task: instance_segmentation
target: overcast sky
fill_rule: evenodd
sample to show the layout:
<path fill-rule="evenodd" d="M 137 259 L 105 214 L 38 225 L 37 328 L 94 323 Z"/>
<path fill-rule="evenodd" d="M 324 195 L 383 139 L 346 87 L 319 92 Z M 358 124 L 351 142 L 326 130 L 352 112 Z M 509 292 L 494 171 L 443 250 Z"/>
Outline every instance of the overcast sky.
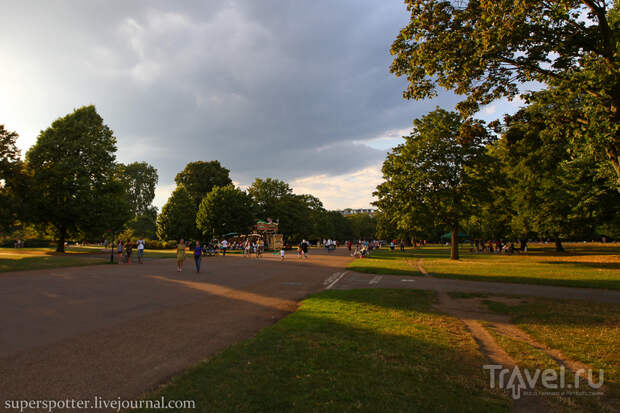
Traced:
<path fill-rule="evenodd" d="M 2 0 L 0 91 L 0 123 L 20 134 L 18 143 L 23 152 L 34 143 L 40 131 L 78 106 L 94 104 L 118 140 L 118 160 L 123 162 L 146 161 L 159 169 L 159 183 L 155 204 L 161 207 L 174 187 L 174 177 L 189 161 L 217 159 L 231 171 L 231 178 L 243 187 L 258 177 L 273 177 L 288 181 L 297 193 L 311 193 L 320 197 L 329 209 L 369 207 L 373 189 L 381 181 L 380 166 L 387 152 L 411 128 L 412 120 L 439 106 L 451 109 L 458 100 L 446 92 L 433 101 L 415 102 L 401 99 L 407 81 L 391 76 L 389 46 L 409 17 L 400 0 L 220 1 L 11 1 Z M 496 105 L 485 109 L 486 116 L 496 116 Z"/>

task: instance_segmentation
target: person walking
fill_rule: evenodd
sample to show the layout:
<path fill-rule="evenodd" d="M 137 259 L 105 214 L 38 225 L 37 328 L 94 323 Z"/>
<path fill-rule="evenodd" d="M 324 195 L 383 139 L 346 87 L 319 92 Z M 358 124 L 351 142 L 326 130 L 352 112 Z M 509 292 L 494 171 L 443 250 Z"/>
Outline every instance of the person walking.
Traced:
<path fill-rule="evenodd" d="M 200 274 L 200 268 L 201 260 L 202 250 L 200 246 L 200 242 L 196 240 L 194 248 L 194 256 L 196 268 L 196 272 Z"/>
<path fill-rule="evenodd" d="M 261 258 L 264 251 L 264 242 L 262 239 L 258 239 L 257 243 L 256 254 L 256 258 L 259 259 Z"/>
<path fill-rule="evenodd" d="M 282 248 L 280 250 L 280 261 L 283 262 L 285 258 L 285 249 L 283 245 Z"/>
<path fill-rule="evenodd" d="M 127 240 L 127 241 L 125 245 L 125 249 L 127 261 L 128 264 L 131 264 L 131 257 L 133 246 L 133 245 L 130 240 Z"/>
<path fill-rule="evenodd" d="M 308 257 L 308 248 L 309 244 L 307 240 L 304 239 L 302 242 L 301 246 L 303 253 L 304 258 L 307 259 Z"/>
<path fill-rule="evenodd" d="M 117 247 L 118 263 L 121 264 L 122 264 L 123 257 L 123 253 L 124 249 L 122 240 L 119 239 L 119 241 Z"/>
<path fill-rule="evenodd" d="M 228 246 L 228 244 L 227 240 L 223 240 L 221 243 L 221 247 L 222 255 L 224 256 L 226 255 L 226 251 Z"/>
<path fill-rule="evenodd" d="M 137 243 L 137 250 L 138 262 L 141 264 L 143 264 L 144 255 L 145 243 L 145 242 L 141 236 Z"/>
<path fill-rule="evenodd" d="M 181 239 L 179 243 L 177 245 L 177 249 L 176 253 L 177 257 L 177 271 L 180 272 L 182 271 L 185 257 L 185 248 L 184 239 Z"/>

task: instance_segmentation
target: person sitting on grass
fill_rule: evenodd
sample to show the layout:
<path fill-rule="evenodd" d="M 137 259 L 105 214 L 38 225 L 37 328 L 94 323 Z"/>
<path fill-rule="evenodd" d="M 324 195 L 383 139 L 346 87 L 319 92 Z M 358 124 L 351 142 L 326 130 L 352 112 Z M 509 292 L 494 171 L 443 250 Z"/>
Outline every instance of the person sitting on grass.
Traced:
<path fill-rule="evenodd" d="M 181 239 L 177 245 L 177 249 L 176 253 L 177 259 L 177 271 L 180 272 L 182 271 L 185 257 L 185 248 L 184 239 Z"/>

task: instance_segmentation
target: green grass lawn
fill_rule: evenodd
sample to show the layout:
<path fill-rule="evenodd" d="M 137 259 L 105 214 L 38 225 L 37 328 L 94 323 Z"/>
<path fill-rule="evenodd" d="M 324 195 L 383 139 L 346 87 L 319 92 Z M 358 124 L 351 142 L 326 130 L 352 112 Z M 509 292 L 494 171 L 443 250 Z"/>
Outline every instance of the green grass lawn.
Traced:
<path fill-rule="evenodd" d="M 416 262 L 420 257 L 416 257 L 412 250 L 408 250 L 404 253 L 398 252 L 391 252 L 387 249 L 383 249 L 375 251 L 368 257 L 357 259 L 349 264 L 348 268 L 358 272 L 377 274 L 410 275 L 421 275 L 417 268 Z"/>
<path fill-rule="evenodd" d="M 231 347 L 173 380 L 158 392 L 151 395 L 155 400 L 162 396 L 169 400 L 195 400 L 197 409 L 187 411 L 242 411 L 367 411 L 450 412 L 500 412 L 509 410 L 510 403 L 507 397 L 490 389 L 482 367 L 485 362 L 477 350 L 477 346 L 460 321 L 431 311 L 431 305 L 436 298 L 434 293 L 425 291 L 381 289 L 376 290 L 325 291 L 304 301 L 300 309 L 271 327 L 264 329 L 254 338 Z"/>
<path fill-rule="evenodd" d="M 66 254 L 56 254 L 52 248 L 25 248 L 21 249 L 7 248 L 0 248 L 0 272 L 16 271 L 76 266 L 103 264 L 107 263 L 109 258 L 105 256 L 98 257 L 86 256 L 82 253 L 75 252 L 70 252 Z"/>
<path fill-rule="evenodd" d="M 356 271 L 383 274 L 408 275 L 420 275 L 415 266 L 416 261 L 422 258 L 424 268 L 433 275 L 439 277 L 479 280 L 597 288 L 620 289 L 620 246 L 610 246 L 575 244 L 567 244 L 565 253 L 556 253 L 549 247 L 539 246 L 531 248 L 527 255 L 474 254 L 469 252 L 469 248 L 461 248 L 461 259 L 457 261 L 449 260 L 449 248 L 445 247 L 433 246 L 415 249 L 407 249 L 406 253 L 391 252 L 387 249 L 375 251 L 372 257 L 356 260 L 350 264 L 349 268 Z"/>

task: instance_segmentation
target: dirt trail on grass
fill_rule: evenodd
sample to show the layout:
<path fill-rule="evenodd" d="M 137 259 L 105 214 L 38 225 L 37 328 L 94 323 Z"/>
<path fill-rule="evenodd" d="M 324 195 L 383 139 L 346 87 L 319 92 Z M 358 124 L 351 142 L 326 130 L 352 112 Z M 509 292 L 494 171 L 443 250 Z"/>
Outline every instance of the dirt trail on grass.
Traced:
<path fill-rule="evenodd" d="M 481 351 L 491 364 L 500 365 L 511 370 L 516 367 L 516 363 L 496 341 L 486 329 L 481 325 L 480 320 L 506 323 L 508 321 L 506 317 L 488 312 L 483 310 L 479 303 L 472 300 L 460 300 L 452 299 L 447 293 L 439 293 L 440 302 L 434 306 L 440 311 L 460 319 L 466 326 L 474 339 L 478 344 Z M 541 398 L 535 397 L 521 397 L 513 401 L 514 412 L 521 413 L 533 412 L 531 413 L 545 412 L 549 412 L 549 407 Z"/>
<path fill-rule="evenodd" d="M 489 329 L 510 339 L 524 343 L 543 352 L 560 366 L 564 367 L 575 375 L 581 370 L 587 371 L 593 367 L 565 356 L 561 351 L 552 348 L 536 340 L 512 323 L 509 316 L 495 313 L 490 310 L 482 300 L 488 300 L 511 305 L 528 302 L 524 299 L 491 296 L 482 298 L 478 297 L 452 298 L 446 292 L 439 293 L 440 302 L 435 305 L 435 309 L 460 319 L 464 323 L 477 343 L 484 356 L 493 364 L 501 365 L 511 371 L 517 364 L 513 358 L 498 344 L 494 337 L 490 334 Z M 545 412 L 554 410 L 554 406 L 549 405 L 545 398 L 537 397 L 522 397 L 513 401 L 515 412 Z M 617 401 L 602 395 L 599 400 L 609 411 L 614 412 L 618 411 Z M 604 385 L 599 390 L 605 394 L 607 389 Z M 582 380 L 586 379 L 585 374 L 579 374 Z"/>

